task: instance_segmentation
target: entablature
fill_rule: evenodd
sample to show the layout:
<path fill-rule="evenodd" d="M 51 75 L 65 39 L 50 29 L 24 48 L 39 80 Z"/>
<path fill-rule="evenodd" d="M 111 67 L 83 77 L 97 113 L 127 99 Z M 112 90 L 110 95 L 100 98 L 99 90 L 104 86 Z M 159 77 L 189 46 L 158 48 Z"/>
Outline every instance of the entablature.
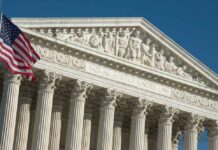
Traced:
<path fill-rule="evenodd" d="M 170 74 L 176 78 L 180 78 L 181 77 L 188 82 L 193 81 L 214 89 L 218 90 L 217 75 L 210 70 L 172 40 L 143 18 L 83 18 L 71 19 L 73 18 L 55 19 L 47 18 L 43 19 L 39 19 L 12 19 L 15 23 L 22 27 L 27 28 L 35 32 L 69 43 L 95 51 L 119 58 L 123 61 L 127 60 L 133 64 L 140 65 L 152 71 L 157 70 L 161 72 Z"/>
<path fill-rule="evenodd" d="M 112 55 L 108 55 L 91 48 L 83 47 L 79 45 L 75 45 L 58 39 L 54 39 L 45 35 L 41 35 L 41 37 L 38 37 L 38 33 L 24 29 L 30 37 L 33 46 L 41 56 L 43 59 L 50 60 L 64 64 L 67 64 L 72 67 L 80 68 L 80 69 L 84 68 L 87 61 L 102 65 L 119 71 L 150 80 L 163 84 L 174 87 L 182 89 L 186 91 L 192 92 L 209 97 L 216 99 L 217 94 L 217 90 L 207 87 L 207 86 L 194 81 L 186 80 L 182 77 L 171 74 L 167 72 L 160 71 L 140 64 L 135 64 L 128 60 L 123 59 Z M 72 59 L 74 62 L 69 63 L 69 59 Z"/>

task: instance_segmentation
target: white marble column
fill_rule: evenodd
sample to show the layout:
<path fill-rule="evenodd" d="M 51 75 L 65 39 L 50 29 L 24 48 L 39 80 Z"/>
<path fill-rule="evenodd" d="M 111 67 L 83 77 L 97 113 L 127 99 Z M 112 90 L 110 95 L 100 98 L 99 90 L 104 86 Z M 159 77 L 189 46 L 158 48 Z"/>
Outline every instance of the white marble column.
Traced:
<path fill-rule="evenodd" d="M 176 125 L 173 126 L 172 141 L 172 150 L 178 150 L 179 146 L 180 137 L 182 133 L 180 127 Z"/>
<path fill-rule="evenodd" d="M 191 113 L 188 117 L 188 118 L 185 129 L 184 134 L 184 149 L 187 150 L 197 150 L 198 140 L 198 129 L 199 125 L 202 120 L 202 118 L 200 116 L 192 114 Z"/>
<path fill-rule="evenodd" d="M 164 107 L 161 107 L 161 114 L 159 119 L 158 128 L 158 137 L 157 146 L 157 150 L 171 150 L 172 148 L 172 141 L 171 143 L 172 137 L 172 120 L 174 115 L 176 111 L 171 107 L 166 106 L 162 106 Z"/>
<path fill-rule="evenodd" d="M 81 150 L 88 150 L 90 149 L 90 145 L 91 131 L 92 118 L 92 114 L 91 111 L 88 113 L 89 112 L 85 113 L 84 117 L 83 126 L 82 141 L 82 145 Z"/>
<path fill-rule="evenodd" d="M 61 103 L 59 104 L 55 104 L 53 105 L 52 114 L 51 120 L 50 135 L 49 147 L 48 150 L 59 150 L 60 144 L 61 127 L 61 121 L 62 109 L 62 105 Z"/>
<path fill-rule="evenodd" d="M 44 71 L 42 71 L 41 74 L 38 74 L 39 78 L 40 76 L 40 81 L 38 95 L 37 104 L 35 116 L 34 126 L 34 130 L 32 140 L 31 150 L 48 150 L 49 142 L 50 125 L 51 121 L 51 115 L 52 111 L 53 99 L 54 91 L 56 84 L 61 78 L 60 76 L 52 72 Z"/>
<path fill-rule="evenodd" d="M 208 133 L 209 131 L 208 138 L 208 142 L 209 150 L 218 150 L 218 121 L 214 121 L 212 125 L 213 126 L 209 128 Z"/>
<path fill-rule="evenodd" d="M 113 136 L 113 148 L 111 149 L 116 150 L 121 150 L 122 138 L 122 121 L 123 121 L 120 115 L 119 117 L 115 116 L 115 117 L 114 127 Z"/>
<path fill-rule="evenodd" d="M 27 89 L 26 93 L 27 91 L 26 96 L 28 97 L 24 97 L 24 93 L 22 97 L 19 97 L 19 104 L 17 120 L 16 130 L 14 142 L 14 150 L 25 150 L 27 149 L 28 135 L 29 131 L 30 117 L 31 102 L 32 98 L 31 97 L 31 93 L 29 94 L 27 93 L 31 91 L 28 91 Z M 24 90 L 23 92 L 25 92 Z"/>
<path fill-rule="evenodd" d="M 129 150 L 144 150 L 144 144 L 145 126 L 146 115 L 147 108 L 151 106 L 151 103 L 143 99 L 143 100 L 139 98 L 140 99 L 134 99 L 133 104 L 134 108 L 133 109 L 131 120 L 131 124 L 130 139 L 130 143 Z"/>
<path fill-rule="evenodd" d="M 3 92 L 1 104 L 0 113 L 0 150 L 12 150 L 13 148 L 14 135 L 15 131 L 16 119 L 17 110 L 18 102 L 18 98 L 20 85 L 21 77 L 20 75 L 16 75 L 6 74 L 4 79 Z"/>
<path fill-rule="evenodd" d="M 27 148 L 28 139 L 30 120 L 31 111 L 32 93 L 32 82 L 31 82 L 24 80 L 22 83 L 20 90 L 19 97 L 18 111 L 16 128 L 15 132 L 14 147 L 13 149 L 16 150 L 26 150 Z M 25 129 L 27 130 L 24 130 Z"/>
<path fill-rule="evenodd" d="M 83 123 L 84 115 L 85 101 L 87 97 L 87 92 L 89 92 L 91 88 L 91 86 L 86 83 L 87 82 L 76 80 L 72 80 L 73 88 L 70 100 L 70 108 L 68 120 L 67 135 L 65 147 L 65 150 L 81 150 L 82 136 Z"/>
<path fill-rule="evenodd" d="M 27 150 L 31 150 L 32 138 L 34 127 L 35 115 L 36 107 L 35 109 L 36 105 L 35 102 L 32 102 L 31 106 L 32 104 L 31 108 L 30 121 L 29 130 L 28 137 Z"/>
<path fill-rule="evenodd" d="M 121 97 L 121 94 L 117 92 L 114 90 L 109 89 L 105 89 L 101 91 L 101 94 L 103 95 L 100 96 L 101 100 L 100 115 L 98 131 L 97 150 L 112 150 L 113 138 L 113 131 L 114 119 L 114 115 L 115 107 L 117 99 Z"/>

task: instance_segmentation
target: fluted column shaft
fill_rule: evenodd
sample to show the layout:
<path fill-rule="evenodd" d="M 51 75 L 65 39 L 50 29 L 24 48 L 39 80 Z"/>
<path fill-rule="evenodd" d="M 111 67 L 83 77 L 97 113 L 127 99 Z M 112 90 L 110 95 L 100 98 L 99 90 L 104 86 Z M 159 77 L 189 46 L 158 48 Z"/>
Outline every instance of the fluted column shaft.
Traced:
<path fill-rule="evenodd" d="M 0 150 L 12 150 L 13 146 L 14 136 L 16 120 L 17 108 L 18 102 L 18 98 L 20 83 L 21 77 L 18 75 L 13 75 L 7 74 L 4 79 L 3 92 L 1 104 L 0 113 Z"/>
<path fill-rule="evenodd" d="M 34 125 L 34 129 L 32 141 L 31 150 L 48 150 L 49 142 L 50 125 L 51 121 L 51 117 L 53 102 L 53 98 L 55 86 L 55 84 L 59 79 L 60 81 L 60 76 L 57 75 L 51 72 L 48 72 L 46 71 L 42 73 L 42 77 L 38 93 L 37 105 L 36 110 Z"/>
<path fill-rule="evenodd" d="M 53 107 L 51 121 L 50 136 L 49 146 L 49 150 L 59 150 L 60 145 L 60 141 L 61 127 L 61 118 L 62 110 L 62 106 L 54 105 Z"/>
<path fill-rule="evenodd" d="M 100 111 L 100 115 L 98 131 L 97 149 L 98 150 L 112 150 L 113 138 L 113 131 L 114 117 L 115 105 L 117 98 L 118 94 L 119 95 L 116 91 L 107 89 L 109 90 L 106 90 L 102 91 L 103 93 L 101 106 Z"/>
<path fill-rule="evenodd" d="M 185 150 L 197 150 L 198 136 L 198 132 L 196 128 L 194 129 L 190 129 L 185 131 L 184 134 L 184 146 Z"/>
<path fill-rule="evenodd" d="M 100 110 L 100 118 L 98 130 L 98 137 L 97 146 L 97 150 L 112 150 L 113 135 L 113 131 L 114 115 L 114 110 L 115 110 L 114 106 L 107 106 L 105 107 L 101 107 Z"/>
<path fill-rule="evenodd" d="M 171 140 L 172 132 L 172 121 L 167 119 L 168 120 L 166 120 L 159 122 L 158 129 L 158 139 L 157 150 L 171 150 L 172 146 Z"/>
<path fill-rule="evenodd" d="M 187 150 L 197 150 L 198 140 L 198 129 L 200 122 L 203 119 L 200 116 L 192 114 L 190 114 L 188 119 L 186 125 L 184 133 L 184 149 Z"/>
<path fill-rule="evenodd" d="M 144 146 L 145 146 L 144 142 L 145 130 L 145 124 L 146 114 L 145 116 L 148 106 L 150 107 L 151 104 L 148 101 L 140 99 L 136 99 L 138 100 L 134 100 L 133 104 L 134 106 L 131 119 L 131 124 L 130 139 L 130 143 L 129 150 L 144 150 Z"/>
<path fill-rule="evenodd" d="M 145 115 L 143 114 L 136 114 L 138 115 L 133 115 L 131 119 L 131 124 L 130 141 L 130 145 L 129 150 L 144 150 L 144 140 L 145 124 Z"/>
<path fill-rule="evenodd" d="M 121 146 L 122 142 L 121 144 L 122 140 L 122 120 L 118 121 L 115 121 L 114 125 L 113 138 L 113 150 L 121 150 Z"/>
<path fill-rule="evenodd" d="M 29 131 L 30 116 L 31 98 L 21 97 L 20 100 L 19 110 L 18 112 L 17 123 L 15 136 L 14 145 L 14 150 L 27 150 L 28 135 Z"/>
<path fill-rule="evenodd" d="M 34 107 L 30 108 L 33 109 L 31 111 L 29 127 L 28 140 L 27 146 L 27 150 L 31 150 L 32 139 L 34 128 L 35 114 L 36 108 L 35 107 L 33 108 Z M 33 107 L 33 104 L 32 105 Z"/>
<path fill-rule="evenodd" d="M 70 105 L 70 109 L 68 121 L 67 135 L 65 147 L 65 150 L 81 150 L 82 134 L 83 125 L 84 111 L 85 106 L 86 92 L 89 87 L 84 81 L 80 81 L 76 80 L 78 81 L 73 81 L 73 90 L 71 96 Z"/>
<path fill-rule="evenodd" d="M 91 122 L 92 114 L 90 113 L 85 113 L 83 124 L 83 133 L 82 144 L 82 148 L 80 149 L 84 150 L 88 150 L 90 149 L 90 145 L 91 131 L 91 126 L 92 120 Z"/>
<path fill-rule="evenodd" d="M 172 119 L 174 115 L 175 111 L 172 107 L 165 106 L 161 108 L 161 112 L 162 110 L 160 117 L 158 125 L 158 137 L 157 150 L 171 150 L 172 148 Z"/>
<path fill-rule="evenodd" d="M 209 137 L 209 143 L 208 141 L 209 149 L 210 150 L 218 150 L 218 134 L 212 137 Z"/>

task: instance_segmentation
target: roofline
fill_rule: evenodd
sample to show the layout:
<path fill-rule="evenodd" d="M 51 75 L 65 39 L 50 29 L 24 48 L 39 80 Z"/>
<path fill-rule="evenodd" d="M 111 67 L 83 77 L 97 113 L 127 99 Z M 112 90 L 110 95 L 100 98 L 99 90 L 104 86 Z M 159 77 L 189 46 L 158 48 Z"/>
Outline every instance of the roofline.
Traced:
<path fill-rule="evenodd" d="M 139 26 L 152 32 L 152 36 L 154 36 L 159 39 L 166 44 L 168 48 L 169 48 L 178 55 L 179 55 L 186 59 L 190 64 L 190 65 L 194 65 L 193 67 L 201 73 L 205 75 L 218 85 L 218 75 L 195 57 L 190 54 L 190 53 L 161 31 L 151 23 L 143 17 L 101 17 L 97 18 L 95 17 L 73 18 L 68 17 L 64 18 L 12 18 L 12 21 L 19 26 L 26 28 L 36 27 L 81 27 L 82 24 L 85 27 L 100 26 L 104 27 L 109 26 L 118 26 L 120 25 L 125 26 L 123 25 L 130 26 Z"/>

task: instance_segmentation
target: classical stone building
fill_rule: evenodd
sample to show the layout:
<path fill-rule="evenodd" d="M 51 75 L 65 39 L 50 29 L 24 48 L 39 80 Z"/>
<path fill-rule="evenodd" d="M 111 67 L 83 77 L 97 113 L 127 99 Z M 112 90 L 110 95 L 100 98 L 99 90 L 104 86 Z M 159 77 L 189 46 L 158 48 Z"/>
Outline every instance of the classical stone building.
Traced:
<path fill-rule="evenodd" d="M 18 75 L 11 75 L 6 72 L 1 81 L 1 88 L 0 137 L 0 150 L 177 150 L 180 137 L 184 138 L 184 150 L 197 150 L 198 139 L 202 130 L 208 130 L 209 150 L 218 150 L 218 80 L 217 75 L 143 18 L 119 18 L 49 19 L 26 19 L 13 19 L 13 22 L 19 26 L 31 41 L 32 45 L 42 58 L 33 67 L 37 80 L 34 84 L 23 79 Z"/>

